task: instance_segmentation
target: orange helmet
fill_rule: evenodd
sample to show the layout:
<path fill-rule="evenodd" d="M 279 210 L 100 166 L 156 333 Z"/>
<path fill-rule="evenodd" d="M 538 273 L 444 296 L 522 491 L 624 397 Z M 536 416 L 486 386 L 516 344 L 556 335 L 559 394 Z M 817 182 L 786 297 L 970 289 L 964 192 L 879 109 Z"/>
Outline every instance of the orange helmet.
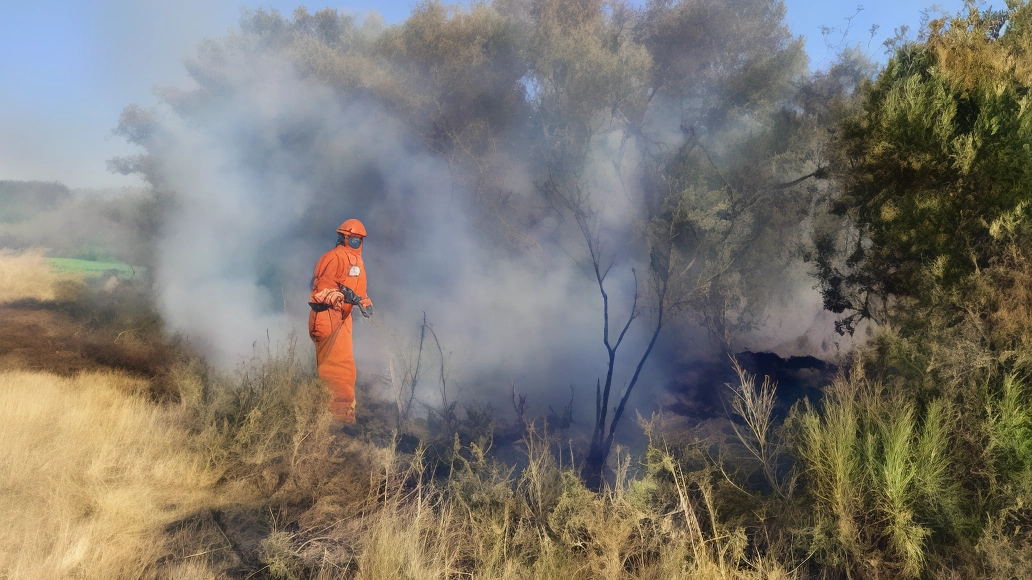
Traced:
<path fill-rule="evenodd" d="M 357 219 L 348 219 L 339 226 L 336 231 L 338 233 L 348 235 L 350 236 L 365 237 L 367 234 L 363 224 Z"/>

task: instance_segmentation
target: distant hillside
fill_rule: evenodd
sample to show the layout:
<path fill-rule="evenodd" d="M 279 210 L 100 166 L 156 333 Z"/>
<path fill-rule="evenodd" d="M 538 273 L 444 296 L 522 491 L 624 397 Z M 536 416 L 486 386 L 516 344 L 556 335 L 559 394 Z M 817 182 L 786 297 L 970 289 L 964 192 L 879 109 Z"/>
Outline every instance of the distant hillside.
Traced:
<path fill-rule="evenodd" d="M 0 222 L 9 223 L 18 223 L 29 219 L 40 212 L 55 209 L 72 195 L 69 188 L 58 182 L 22 181 L 2 180 L 0 184 Z"/>

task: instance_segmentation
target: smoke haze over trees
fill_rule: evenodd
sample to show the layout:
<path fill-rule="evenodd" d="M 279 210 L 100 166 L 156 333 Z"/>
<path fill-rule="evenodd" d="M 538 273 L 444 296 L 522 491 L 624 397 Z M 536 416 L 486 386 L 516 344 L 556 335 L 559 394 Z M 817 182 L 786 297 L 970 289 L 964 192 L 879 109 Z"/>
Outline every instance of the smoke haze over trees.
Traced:
<path fill-rule="evenodd" d="M 444 345 L 447 373 L 464 396 L 503 402 L 513 380 L 540 405 L 565 400 L 570 384 L 584 395 L 598 387 L 602 408 L 622 413 L 628 385 L 646 384 L 642 401 L 664 384 L 666 365 L 743 348 L 778 349 L 785 354 L 833 352 L 833 334 L 801 260 L 814 219 L 826 205 L 827 128 L 845 109 L 865 65 L 853 59 L 811 78 L 801 43 L 787 32 L 782 3 L 766 0 L 652 2 L 643 8 L 592 0 L 500 0 L 463 9 L 425 2 L 402 24 L 386 27 L 372 17 L 360 23 L 335 11 L 244 12 L 238 32 L 204 42 L 186 67 L 196 87 L 162 89 L 161 104 L 148 110 L 132 104 L 124 110 L 116 133 L 144 149 L 140 155 L 110 161 L 114 170 L 142 174 L 152 186 L 161 209 L 153 265 L 159 305 L 172 330 L 182 332 L 221 366 L 232 366 L 261 342 L 281 340 L 304 323 L 311 264 L 332 244 L 334 227 L 350 216 L 365 221 L 371 296 L 395 334 L 415 333 L 424 311 Z M 366 373 L 382 371 L 382 335 L 359 327 L 358 366 Z M 613 344 L 626 323 L 626 338 L 607 361 L 603 340 Z M 666 361 L 645 360 L 656 344 L 669 355 Z M 607 429 L 603 412 L 595 428 Z"/>

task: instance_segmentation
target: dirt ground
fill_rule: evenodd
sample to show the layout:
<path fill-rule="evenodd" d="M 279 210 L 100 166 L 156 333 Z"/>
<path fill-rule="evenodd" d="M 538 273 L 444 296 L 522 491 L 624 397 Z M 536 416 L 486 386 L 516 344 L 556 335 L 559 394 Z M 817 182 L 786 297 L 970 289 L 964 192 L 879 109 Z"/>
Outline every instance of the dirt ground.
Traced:
<path fill-rule="evenodd" d="M 159 326 L 152 324 L 153 315 L 133 306 L 132 300 L 105 294 L 102 301 L 55 302 L 34 300 L 22 300 L 0 304 L 0 368 L 48 372 L 63 376 L 72 376 L 84 371 L 115 369 L 151 381 L 151 393 L 155 400 L 174 400 L 177 394 L 167 383 L 167 371 L 177 358 L 184 356 L 185 351 L 177 341 L 162 338 Z M 124 320 L 112 321 L 111 308 L 117 308 L 118 303 L 129 304 L 127 310 L 136 314 Z"/>
<path fill-rule="evenodd" d="M 43 307 L 40 303 L 24 301 L 16 304 L 0 305 L 0 359 L 0 367 L 26 369 L 50 372 L 66 376 L 82 371 L 102 368 L 106 366 L 84 354 L 84 325 L 66 313 Z"/>

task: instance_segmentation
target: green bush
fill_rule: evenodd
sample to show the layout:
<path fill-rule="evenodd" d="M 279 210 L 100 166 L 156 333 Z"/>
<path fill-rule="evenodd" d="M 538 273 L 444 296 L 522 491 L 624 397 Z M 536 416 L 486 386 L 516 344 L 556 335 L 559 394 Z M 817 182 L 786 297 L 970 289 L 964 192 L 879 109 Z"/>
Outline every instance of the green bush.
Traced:
<path fill-rule="evenodd" d="M 937 398 L 920 409 L 913 401 L 887 392 L 883 386 L 867 379 L 858 363 L 849 379 L 840 376 L 827 390 L 820 411 L 808 404 L 798 411 L 796 450 L 804 468 L 804 483 L 813 508 L 811 549 L 826 565 L 864 573 L 874 562 L 908 578 L 925 573 L 932 535 L 954 540 L 961 534 L 964 522 L 971 516 L 960 509 L 965 500 L 951 449 L 956 416 L 949 401 Z"/>
<path fill-rule="evenodd" d="M 989 443 L 987 449 L 994 462 L 999 483 L 1013 493 L 1032 499 L 1032 407 L 1026 385 L 1013 374 L 1003 377 L 997 398 L 990 400 L 987 406 L 987 426 Z"/>

